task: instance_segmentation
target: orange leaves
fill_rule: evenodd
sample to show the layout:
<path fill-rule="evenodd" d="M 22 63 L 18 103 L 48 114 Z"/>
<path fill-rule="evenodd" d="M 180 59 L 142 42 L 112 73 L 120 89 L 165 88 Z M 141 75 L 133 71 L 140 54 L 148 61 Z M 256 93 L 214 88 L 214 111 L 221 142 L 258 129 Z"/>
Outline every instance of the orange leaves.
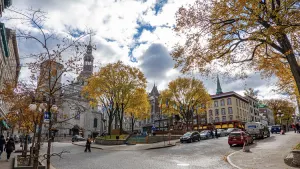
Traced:
<path fill-rule="evenodd" d="M 239 69 L 233 72 L 231 68 L 225 71 L 233 75 L 237 75 L 241 76 L 249 70 L 256 70 L 261 71 L 266 75 L 270 76 L 275 74 L 280 79 L 283 73 L 280 68 L 284 68 L 285 73 L 290 72 L 289 63 L 287 63 L 286 56 L 294 57 L 300 50 L 299 46 L 300 42 L 300 22 L 294 18 L 300 18 L 300 6 L 295 4 L 293 0 L 279 1 L 283 3 L 276 3 L 273 8 L 271 1 L 243 0 L 229 0 L 207 1 L 197 0 L 194 4 L 187 7 L 179 8 L 176 14 L 176 31 L 186 37 L 185 44 L 175 45 L 172 56 L 176 62 L 176 67 L 181 67 L 182 72 L 190 71 L 193 67 L 192 65 L 196 64 L 200 73 L 206 75 L 215 70 L 215 62 L 224 70 L 227 66 Z M 291 43 L 291 47 L 286 47 L 289 45 L 282 45 Z M 288 39 L 283 40 L 286 35 Z"/>

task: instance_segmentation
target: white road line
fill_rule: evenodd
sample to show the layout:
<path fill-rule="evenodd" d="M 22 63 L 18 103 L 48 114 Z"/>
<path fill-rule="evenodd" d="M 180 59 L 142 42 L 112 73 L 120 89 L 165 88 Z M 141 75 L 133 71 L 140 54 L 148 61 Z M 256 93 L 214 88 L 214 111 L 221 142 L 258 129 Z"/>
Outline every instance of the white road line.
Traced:
<path fill-rule="evenodd" d="M 227 160 L 229 163 L 229 164 L 238 169 L 242 169 L 243 168 L 236 166 L 238 165 L 232 164 L 234 163 L 230 160 L 230 156 L 231 156 L 238 152 L 243 151 L 241 150 L 234 152 L 227 156 Z"/>

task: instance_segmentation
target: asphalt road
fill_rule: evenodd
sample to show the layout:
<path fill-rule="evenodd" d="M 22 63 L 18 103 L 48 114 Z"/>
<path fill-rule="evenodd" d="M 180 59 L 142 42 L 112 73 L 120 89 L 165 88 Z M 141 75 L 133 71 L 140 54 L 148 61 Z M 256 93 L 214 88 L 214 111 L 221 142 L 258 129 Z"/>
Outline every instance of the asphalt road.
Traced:
<path fill-rule="evenodd" d="M 228 154 L 241 149 L 243 147 L 230 147 L 227 142 L 227 137 L 223 137 L 218 139 L 202 140 L 199 142 L 179 144 L 179 145 L 169 148 L 152 150 L 134 151 L 109 151 L 96 149 L 92 149 L 91 153 L 84 153 L 84 147 L 80 147 L 69 143 L 54 143 L 52 150 L 54 152 L 60 152 L 65 149 L 71 153 L 62 155 L 63 159 L 59 159 L 58 157 L 53 157 L 51 162 L 54 167 L 58 169 L 150 169 L 178 169 L 182 168 L 197 169 L 205 168 L 206 169 L 210 169 L 223 168 L 221 169 L 233 168 L 224 160 L 224 156 Z"/>

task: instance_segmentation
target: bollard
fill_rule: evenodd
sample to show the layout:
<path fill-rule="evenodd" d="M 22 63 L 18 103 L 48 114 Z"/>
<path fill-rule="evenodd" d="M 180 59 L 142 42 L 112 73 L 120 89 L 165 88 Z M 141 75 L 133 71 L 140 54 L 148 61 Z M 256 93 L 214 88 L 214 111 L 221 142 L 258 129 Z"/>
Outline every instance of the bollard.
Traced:
<path fill-rule="evenodd" d="M 243 147 L 243 152 L 250 152 L 250 146 L 247 145 L 245 141 Z"/>

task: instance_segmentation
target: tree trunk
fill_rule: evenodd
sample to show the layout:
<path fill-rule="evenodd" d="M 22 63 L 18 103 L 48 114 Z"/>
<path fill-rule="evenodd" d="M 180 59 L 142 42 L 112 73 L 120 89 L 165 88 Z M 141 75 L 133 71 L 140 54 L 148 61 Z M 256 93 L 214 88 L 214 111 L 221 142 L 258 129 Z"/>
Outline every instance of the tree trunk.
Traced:
<path fill-rule="evenodd" d="M 34 124 L 34 133 L 33 137 L 31 141 L 32 143 L 30 151 L 30 157 L 28 166 L 31 166 L 32 162 L 33 151 L 35 144 L 36 130 L 37 126 L 38 125 Z"/>
<path fill-rule="evenodd" d="M 27 154 L 28 146 L 28 134 L 26 134 L 24 144 L 24 149 L 22 153 L 22 156 L 26 158 Z"/>
<path fill-rule="evenodd" d="M 132 124 L 131 126 L 132 130 L 131 128 L 133 134 L 134 128 L 134 118 L 133 113 L 131 117 L 132 119 L 131 118 L 132 122 L 131 124 Z"/>
<path fill-rule="evenodd" d="M 297 62 L 292 46 L 286 34 L 283 34 L 277 38 L 277 40 L 282 48 L 283 49 L 283 53 L 286 57 L 290 66 L 292 74 L 296 83 L 299 94 L 300 92 L 300 68 Z"/>
<path fill-rule="evenodd" d="M 121 108 L 121 112 L 120 113 L 119 120 L 120 126 L 119 135 L 122 135 L 123 131 L 123 122 L 124 110 L 124 106 L 122 103 Z"/>
<path fill-rule="evenodd" d="M 39 152 L 41 147 L 40 143 L 41 145 L 41 140 L 42 126 L 44 118 L 43 117 L 45 116 L 41 115 L 39 124 L 38 137 L 37 141 L 37 145 L 35 149 L 34 161 L 33 165 L 33 169 L 38 169 L 39 161 Z"/>
<path fill-rule="evenodd" d="M 52 122 L 51 118 L 52 118 L 50 114 L 49 126 L 48 131 L 48 139 L 47 154 L 47 169 L 50 169 L 50 161 L 51 155 L 50 157 L 51 153 L 51 149 L 52 137 L 52 131 L 51 133 L 52 126 Z M 49 110 L 48 112 L 50 112 Z"/>
<path fill-rule="evenodd" d="M 113 120 L 113 116 L 111 115 L 109 115 L 108 124 L 108 134 L 111 135 L 112 126 Z"/>

